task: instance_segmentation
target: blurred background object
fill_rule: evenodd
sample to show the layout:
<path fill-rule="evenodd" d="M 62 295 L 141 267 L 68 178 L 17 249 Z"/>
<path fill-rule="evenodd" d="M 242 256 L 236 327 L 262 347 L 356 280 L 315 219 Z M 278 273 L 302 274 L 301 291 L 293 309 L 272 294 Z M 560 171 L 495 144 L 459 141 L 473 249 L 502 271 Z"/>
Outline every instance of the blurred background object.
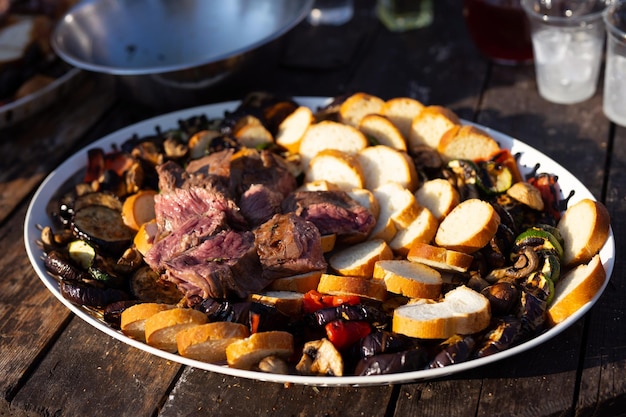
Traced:
<path fill-rule="evenodd" d="M 343 25 L 352 19 L 354 12 L 354 7 L 353 0 L 315 0 L 312 8 L 307 17 L 308 22 L 313 25 Z"/>
<path fill-rule="evenodd" d="M 612 121 L 622 126 L 626 126 L 626 1 L 622 0 L 615 0 L 612 5 L 608 8 L 604 14 L 604 21 L 606 26 L 607 36 L 607 46 L 604 85 L 603 110 L 606 116 Z"/>
<path fill-rule="evenodd" d="M 477 48 L 485 57 L 498 64 L 509 65 L 527 64 L 533 62 L 533 51 L 529 23 L 519 0 L 463 0 L 463 13 L 468 31 Z"/>
<path fill-rule="evenodd" d="M 433 7 L 432 0 L 377 0 L 376 12 L 380 20 L 388 30 L 396 32 L 402 32 L 426 27 L 432 24 L 433 18 Z"/>
<path fill-rule="evenodd" d="M 279 38 L 305 18 L 311 9 L 313 0 L 113 0 L 88 0 L 73 8 L 54 30 L 51 43 L 57 54 L 70 64 L 82 69 L 116 76 L 120 91 L 138 101 L 155 107 L 170 108 L 199 103 L 211 90 L 240 70 L 249 62 L 248 58 L 262 47 Z"/>

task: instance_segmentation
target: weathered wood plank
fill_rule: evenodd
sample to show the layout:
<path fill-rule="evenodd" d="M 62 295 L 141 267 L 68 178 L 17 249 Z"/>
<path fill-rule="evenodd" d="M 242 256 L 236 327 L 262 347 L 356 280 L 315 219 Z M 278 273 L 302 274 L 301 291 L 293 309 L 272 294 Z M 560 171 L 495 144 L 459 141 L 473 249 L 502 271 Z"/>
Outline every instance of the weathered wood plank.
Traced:
<path fill-rule="evenodd" d="M 626 173 L 626 127 L 616 127 L 609 161 L 611 174 L 607 179 L 605 202 L 612 218 L 612 226 L 616 241 L 616 264 L 610 281 L 603 295 L 591 311 L 588 318 L 588 334 L 580 384 L 580 391 L 577 407 L 577 416 L 606 415 L 625 415 L 626 405 L 626 379 L 626 333 L 623 328 L 626 317 L 626 301 L 623 296 L 626 291 L 626 267 L 621 260 L 626 259 L 626 249 L 620 241 L 626 232 L 626 226 L 623 220 L 626 215 L 626 208 L 624 204 Z"/>
<path fill-rule="evenodd" d="M 339 417 L 383 415 L 379 410 L 385 410 L 392 394 L 392 386 L 354 388 L 350 387 L 331 388 L 296 385 L 285 386 L 281 384 L 256 381 L 217 374 L 192 368 L 188 368 L 184 371 L 158 416 L 163 417 L 209 413 L 225 417 L 252 416 L 318 416 Z M 205 387 L 211 387 L 210 391 Z"/>
<path fill-rule="evenodd" d="M 59 338 L 11 403 L 12 415 L 36 416 L 45 415 L 68 416 L 109 416 L 113 415 L 144 416 L 154 415 L 173 380 L 177 375 L 181 366 L 132 347 L 108 336 L 75 317 Z"/>
<path fill-rule="evenodd" d="M 78 94 L 69 94 L 54 104 L 52 109 L 46 111 L 9 129 L 0 131 L 0 154 L 4 157 L 0 158 L 0 222 L 5 219 L 21 200 L 30 193 L 45 176 L 76 148 L 76 142 L 100 117 L 112 104 L 114 93 L 106 79 L 91 77 L 84 77 L 83 83 L 77 90 Z M 15 140 L 20 140 L 17 147 Z"/>

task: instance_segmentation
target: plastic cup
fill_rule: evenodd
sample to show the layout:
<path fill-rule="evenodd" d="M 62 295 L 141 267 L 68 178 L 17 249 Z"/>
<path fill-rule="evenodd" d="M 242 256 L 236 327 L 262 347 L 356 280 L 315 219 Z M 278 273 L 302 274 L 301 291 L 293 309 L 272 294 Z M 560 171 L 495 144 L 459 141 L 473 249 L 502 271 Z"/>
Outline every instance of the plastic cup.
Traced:
<path fill-rule="evenodd" d="M 433 9 L 433 0 L 377 0 L 376 11 L 378 17 L 388 30 L 395 32 L 402 32 L 426 27 L 431 25 L 434 16 Z"/>
<path fill-rule="evenodd" d="M 343 25 L 352 19 L 354 12 L 354 7 L 353 0 L 315 0 L 312 8 L 307 17 L 307 21 L 314 26 L 321 25 Z"/>
<path fill-rule="evenodd" d="M 604 12 L 604 19 L 607 32 L 607 47 L 604 86 L 603 109 L 606 116 L 613 122 L 626 127 L 626 1 L 617 1 Z"/>
<path fill-rule="evenodd" d="M 567 104 L 582 102 L 592 97 L 597 88 L 599 71 L 603 54 L 605 31 L 602 13 L 611 0 L 522 0 L 521 3 L 530 21 L 537 81 L 539 93 L 543 98 L 554 103 Z"/>

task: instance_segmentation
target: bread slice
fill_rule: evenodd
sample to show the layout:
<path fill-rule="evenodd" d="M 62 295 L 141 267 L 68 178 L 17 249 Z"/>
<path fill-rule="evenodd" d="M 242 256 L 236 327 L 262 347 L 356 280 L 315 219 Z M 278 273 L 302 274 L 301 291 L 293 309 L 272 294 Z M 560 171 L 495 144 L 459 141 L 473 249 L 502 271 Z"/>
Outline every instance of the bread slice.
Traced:
<path fill-rule="evenodd" d="M 283 331 L 270 331 L 255 333 L 247 338 L 235 341 L 226 347 L 226 356 L 228 364 L 232 367 L 246 370 L 250 370 L 263 359 L 269 356 L 276 356 L 286 359 L 290 357 L 294 351 L 294 344 L 293 337 L 290 333 Z"/>
<path fill-rule="evenodd" d="M 316 154 L 311 160 L 305 172 L 305 176 L 304 180 L 307 182 L 324 181 L 334 184 L 341 189 L 346 191 L 355 188 L 364 188 L 364 173 L 357 156 L 346 152 L 334 149 L 325 149 Z"/>
<path fill-rule="evenodd" d="M 313 271 L 291 276 L 282 278 L 278 278 L 272 281 L 267 288 L 269 291 L 293 291 L 301 293 L 305 293 L 311 290 L 317 290 L 322 273 L 322 271 Z"/>
<path fill-rule="evenodd" d="M 422 242 L 415 242 L 411 247 L 407 255 L 408 260 L 428 265 L 438 270 L 460 272 L 465 272 L 469 269 L 474 259 L 472 255 L 432 245 Z"/>
<path fill-rule="evenodd" d="M 407 150 L 405 138 L 397 127 L 387 118 L 379 114 L 368 114 L 362 118 L 358 126 L 358 128 L 366 137 L 371 138 L 375 144 L 384 145 L 403 151 Z"/>
<path fill-rule="evenodd" d="M 300 143 L 307 130 L 314 122 L 314 117 L 311 109 L 305 106 L 300 106 L 290 114 L 279 124 L 277 132 L 275 136 L 275 142 L 289 151 L 293 153 L 299 153 Z"/>
<path fill-rule="evenodd" d="M 355 127 L 357 127 L 363 117 L 369 114 L 379 113 L 381 108 L 384 104 L 384 100 L 376 96 L 368 94 L 362 92 L 358 92 L 346 98 L 339 108 L 339 122 Z"/>
<path fill-rule="evenodd" d="M 334 248 L 337 240 L 337 235 L 334 233 L 330 234 L 326 234 L 321 236 L 321 240 L 322 252 L 325 253 L 331 252 Z"/>
<path fill-rule="evenodd" d="M 347 194 L 354 200 L 362 206 L 368 209 L 371 214 L 376 218 L 378 218 L 380 213 L 380 206 L 378 201 L 370 190 L 363 188 L 354 188 L 347 191 Z"/>
<path fill-rule="evenodd" d="M 440 224 L 435 237 L 435 243 L 439 246 L 449 249 L 466 253 L 472 253 L 484 247 L 494 236 L 498 228 L 500 221 L 500 217 L 492 206 L 488 202 L 478 199 L 469 199 L 462 202 L 453 209 L 443 220 Z"/>
<path fill-rule="evenodd" d="M 546 317 L 550 325 L 555 325 L 562 322 L 574 313 L 580 308 L 593 299 L 602 286 L 606 278 L 606 274 L 599 255 L 594 255 L 587 264 L 579 264 L 562 276 L 555 286 L 555 295 L 551 303 L 548 308 Z"/>
<path fill-rule="evenodd" d="M 325 120 L 310 126 L 305 133 L 300 143 L 299 153 L 300 153 L 302 167 L 306 169 L 311 159 L 321 151 L 327 149 L 334 149 L 343 151 L 349 154 L 356 154 L 368 146 L 368 142 L 365 136 L 355 127 L 328 120 Z"/>
<path fill-rule="evenodd" d="M 176 337 L 178 353 L 184 357 L 209 363 L 213 363 L 226 361 L 226 347 L 235 341 L 243 339 L 249 336 L 249 331 L 248 327 L 240 323 L 228 322 L 212 322 L 198 325 L 187 328 L 177 333 Z"/>
<path fill-rule="evenodd" d="M 407 297 L 412 298 L 437 299 L 441 296 L 442 282 L 442 276 L 438 271 L 426 265 L 416 263 L 406 260 L 399 259 L 397 260 L 383 260 L 376 262 L 374 270 L 374 278 L 384 280 L 387 291 Z"/>
<path fill-rule="evenodd" d="M 592 257 L 598 253 L 608 239 L 610 228 L 610 217 L 608 211 L 604 205 L 600 202 L 589 199 L 583 199 L 568 208 L 558 222 L 557 227 L 563 239 L 563 264 L 567 267 L 582 263 L 587 263 Z"/>
<path fill-rule="evenodd" d="M 174 305 L 159 303 L 140 303 L 127 308 L 122 312 L 121 317 L 120 330 L 126 335 L 134 339 L 145 342 L 145 323 L 148 318 L 160 312 L 174 308 Z"/>
<path fill-rule="evenodd" d="M 460 286 L 446 293 L 442 302 L 430 302 L 422 300 L 415 303 L 410 303 L 396 308 L 393 313 L 392 326 L 393 331 L 405 335 L 422 339 L 446 339 L 458 334 L 465 335 L 473 334 L 482 331 L 489 325 L 491 318 L 490 304 L 487 298 L 481 294 L 465 286 Z"/>
<path fill-rule="evenodd" d="M 416 201 L 422 206 L 428 208 L 435 217 L 440 221 L 452 211 L 452 209 L 458 205 L 460 201 L 460 196 L 456 188 L 447 180 L 440 178 L 436 178 L 423 183 L 415 193 Z"/>
<path fill-rule="evenodd" d="M 483 160 L 487 160 L 502 149 L 492 136 L 480 128 L 471 125 L 457 126 L 456 127 L 447 131 L 443 136 L 438 144 L 437 149 L 445 162 L 454 159 Z"/>
<path fill-rule="evenodd" d="M 436 234 L 438 229 L 439 223 L 432 213 L 426 208 L 421 208 L 418 214 L 411 224 L 404 228 L 398 229 L 389 244 L 393 251 L 399 255 L 406 256 L 413 245 L 417 242 L 431 243 Z"/>
<path fill-rule="evenodd" d="M 207 315 L 197 310 L 177 307 L 159 312 L 146 319 L 145 326 L 145 330 L 146 344 L 168 352 L 175 353 L 177 349 L 176 333 L 186 328 L 206 323 L 208 319 Z"/>
<path fill-rule="evenodd" d="M 296 291 L 263 291 L 265 292 L 251 294 L 249 297 L 251 301 L 274 307 L 283 314 L 290 316 L 298 315 L 302 313 L 302 305 L 304 294 Z"/>
<path fill-rule="evenodd" d="M 389 243 L 392 241 L 398 230 L 396 225 L 392 218 L 392 213 L 391 208 L 384 204 L 381 206 L 379 202 L 380 209 L 376 224 L 370 233 L 367 239 L 382 239 Z"/>
<path fill-rule="evenodd" d="M 393 182 L 388 182 L 381 185 L 372 191 L 373 195 L 381 205 L 386 205 L 391 214 L 391 218 L 399 229 L 405 228 L 413 222 L 422 208 L 418 203 L 413 193 L 399 183 Z"/>
<path fill-rule="evenodd" d="M 372 239 L 345 248 L 337 252 L 330 257 L 329 264 L 334 271 L 340 275 L 368 277 L 372 278 L 375 263 L 380 260 L 386 260 L 393 259 L 393 252 L 387 243 L 382 239 Z"/>
<path fill-rule="evenodd" d="M 411 124 L 413 120 L 423 110 L 424 106 L 419 100 L 406 97 L 396 97 L 386 101 L 380 110 L 380 114 L 388 118 L 398 129 L 400 131 L 406 142 L 408 140 L 411 128 Z"/>
<path fill-rule="evenodd" d="M 384 283 L 381 281 L 364 277 L 345 276 L 330 274 L 322 274 L 317 290 L 320 293 L 332 295 L 354 295 L 380 301 L 385 301 L 387 292 Z"/>
<path fill-rule="evenodd" d="M 460 120 L 456 114 L 451 110 L 445 107 L 434 105 L 423 107 L 423 110 L 412 120 L 411 127 L 408 139 L 408 147 L 412 148 L 417 146 L 426 145 L 434 149 L 437 149 L 440 141 L 444 134 L 450 129 L 461 124 Z"/>
<path fill-rule="evenodd" d="M 365 181 L 365 188 L 373 190 L 385 183 L 391 182 L 395 182 L 400 184 L 411 191 L 415 191 L 419 183 L 416 169 L 413 161 L 406 152 L 402 152 L 388 146 L 380 145 L 367 147 L 361 150 L 358 155 L 359 161 L 363 170 Z"/>

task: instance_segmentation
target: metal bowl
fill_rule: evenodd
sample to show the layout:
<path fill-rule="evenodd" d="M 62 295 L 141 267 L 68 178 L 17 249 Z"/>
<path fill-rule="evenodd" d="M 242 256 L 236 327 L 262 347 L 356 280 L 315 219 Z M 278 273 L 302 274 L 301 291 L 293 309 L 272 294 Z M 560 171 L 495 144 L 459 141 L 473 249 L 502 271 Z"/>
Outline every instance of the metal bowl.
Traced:
<path fill-rule="evenodd" d="M 183 96 L 206 89 L 222 81 L 245 63 L 249 54 L 283 35 L 306 17 L 312 6 L 313 0 L 83 0 L 64 17 L 55 28 L 51 41 L 53 48 L 62 59 L 76 67 L 95 72 L 119 76 L 126 85 L 144 95 L 155 88 Z M 149 103 L 155 97 L 141 97 Z"/>

